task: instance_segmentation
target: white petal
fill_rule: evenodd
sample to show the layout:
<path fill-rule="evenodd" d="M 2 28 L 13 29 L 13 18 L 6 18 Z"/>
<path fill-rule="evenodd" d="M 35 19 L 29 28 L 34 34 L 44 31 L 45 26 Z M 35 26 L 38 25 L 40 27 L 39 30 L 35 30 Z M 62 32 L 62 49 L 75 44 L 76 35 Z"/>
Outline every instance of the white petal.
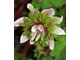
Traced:
<path fill-rule="evenodd" d="M 37 38 L 36 36 L 36 40 L 37 42 L 40 37 L 41 33 L 38 33 Z"/>
<path fill-rule="evenodd" d="M 53 26 L 55 27 L 54 32 L 51 32 L 58 35 L 65 35 L 65 34 L 64 30 L 57 26 Z"/>
<path fill-rule="evenodd" d="M 37 34 L 37 30 L 36 32 L 32 32 L 30 36 L 32 36 L 31 39 L 32 40 L 34 40 Z"/>
<path fill-rule="evenodd" d="M 54 9 L 52 8 L 48 9 L 44 9 L 41 13 L 46 12 L 47 15 L 48 13 L 51 18 L 55 13 Z"/>
<path fill-rule="evenodd" d="M 38 24 L 37 29 L 42 32 L 44 29 L 43 25 L 39 25 Z"/>
<path fill-rule="evenodd" d="M 28 42 L 28 40 L 27 36 L 23 36 L 23 33 L 20 38 L 20 43 L 25 43 L 27 40 Z"/>
<path fill-rule="evenodd" d="M 34 43 L 34 42 L 30 40 L 30 45 L 33 45 Z"/>
<path fill-rule="evenodd" d="M 33 14 L 35 10 L 33 6 L 31 6 L 33 5 L 29 3 L 28 2 L 27 7 Z"/>
<path fill-rule="evenodd" d="M 63 16 L 59 17 L 53 17 L 53 23 L 58 24 L 60 24 L 62 22 L 63 18 Z"/>
<path fill-rule="evenodd" d="M 14 22 L 14 26 L 19 27 L 19 23 L 24 23 L 24 17 L 22 17 L 18 19 Z M 26 18 L 28 18 L 27 16 Z"/>
<path fill-rule="evenodd" d="M 34 32 L 35 32 L 37 28 L 35 27 L 38 25 L 34 25 L 33 27 L 32 25 L 31 31 Z"/>
<path fill-rule="evenodd" d="M 49 47 L 49 49 L 53 50 L 54 48 L 54 40 L 50 40 L 48 41 Z"/>

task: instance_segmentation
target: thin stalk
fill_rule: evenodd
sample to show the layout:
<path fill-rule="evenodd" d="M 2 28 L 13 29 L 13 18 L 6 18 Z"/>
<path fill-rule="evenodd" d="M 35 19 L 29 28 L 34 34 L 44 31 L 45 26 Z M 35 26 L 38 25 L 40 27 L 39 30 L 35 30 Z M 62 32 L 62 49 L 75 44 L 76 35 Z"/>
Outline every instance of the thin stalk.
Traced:
<path fill-rule="evenodd" d="M 48 55 L 49 54 L 51 50 L 49 48 L 45 55 Z"/>
<path fill-rule="evenodd" d="M 21 15 L 21 13 L 23 9 L 29 0 L 25 0 L 16 12 L 14 16 L 14 21 L 20 17 Z"/>
<path fill-rule="evenodd" d="M 22 58 L 24 58 L 24 57 L 28 51 L 30 47 L 30 41 L 28 40 L 24 48 L 23 54 Z"/>

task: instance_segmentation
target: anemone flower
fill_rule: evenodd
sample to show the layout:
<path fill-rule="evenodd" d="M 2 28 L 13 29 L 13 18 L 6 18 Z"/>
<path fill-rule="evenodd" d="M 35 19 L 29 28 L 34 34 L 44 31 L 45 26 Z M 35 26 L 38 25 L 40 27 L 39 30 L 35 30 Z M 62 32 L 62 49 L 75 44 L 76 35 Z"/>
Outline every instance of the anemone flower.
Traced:
<path fill-rule="evenodd" d="M 23 43 L 29 40 L 30 40 L 30 44 L 32 45 L 36 42 L 35 41 L 37 41 L 41 38 L 41 40 L 44 40 L 44 34 L 46 31 L 45 32 L 46 28 L 45 29 L 44 24 L 40 23 L 37 24 L 37 22 L 35 25 L 31 26 L 31 32 L 30 37 L 32 38 L 30 38 L 26 35 L 27 36 L 23 36 L 23 33 L 25 33 L 24 31 L 21 36 L 20 41 L 20 43 Z M 50 15 L 48 16 L 52 18 L 52 23 L 55 24 L 60 24 L 62 22 L 63 18 L 63 16 L 59 17 L 53 17 L 53 16 L 55 13 L 54 9 L 52 8 L 48 9 L 44 9 L 41 13 L 42 15 L 45 11 L 46 15 Z M 65 33 L 63 29 L 55 25 L 54 27 L 54 31 L 50 33 L 52 33 L 58 35 L 65 35 Z M 19 26 L 20 23 L 23 24 L 25 23 L 24 17 L 22 17 L 18 19 L 14 22 L 14 26 L 19 27 L 20 25 Z M 54 48 L 54 37 L 51 37 L 53 38 L 46 41 L 44 42 L 47 42 L 49 46 L 49 49 L 53 50 Z M 27 7 L 31 12 L 31 14 L 34 14 L 34 11 L 37 9 L 33 9 L 35 8 L 29 3 L 28 2 Z M 28 17 L 25 18 L 28 19 Z M 35 39 L 35 40 L 34 42 L 33 40 Z M 38 12 L 39 12 L 39 11 L 38 10 Z M 47 26 L 47 28 L 48 28 L 48 27 Z"/>

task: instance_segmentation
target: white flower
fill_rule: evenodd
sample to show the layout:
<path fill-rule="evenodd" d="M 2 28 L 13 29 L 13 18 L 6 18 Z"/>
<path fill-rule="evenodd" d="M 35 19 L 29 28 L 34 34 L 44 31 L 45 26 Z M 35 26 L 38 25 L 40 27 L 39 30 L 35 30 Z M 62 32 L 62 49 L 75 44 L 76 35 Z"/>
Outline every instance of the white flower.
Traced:
<path fill-rule="evenodd" d="M 32 26 L 31 31 L 32 33 L 29 35 L 32 36 L 30 40 L 30 43 L 31 45 L 35 43 L 33 41 L 35 38 L 37 42 L 41 35 L 41 40 L 43 40 L 44 32 L 44 28 L 42 24 L 38 24 L 40 25 L 36 25 Z M 53 23 L 58 24 L 60 24 L 62 22 L 63 18 L 63 16 L 59 17 L 54 17 L 53 16 L 55 13 L 54 9 L 52 8 L 48 9 L 44 9 L 41 13 L 47 12 L 46 13 L 46 15 L 50 15 L 48 16 L 53 17 L 53 22 Z M 55 26 L 54 25 L 55 28 L 53 32 L 52 33 L 59 35 L 65 35 L 65 34 L 64 30 L 59 27 Z M 14 26 L 19 27 L 19 23 L 24 23 L 24 21 L 23 17 L 22 17 L 18 19 L 14 22 Z M 54 37 L 53 40 L 48 40 L 47 44 L 48 42 L 49 46 L 49 47 L 52 51 L 54 48 Z M 29 40 L 27 37 L 28 36 L 25 36 L 21 35 L 20 42 L 21 43 L 23 43 Z M 27 7 L 32 13 L 33 14 L 35 10 L 33 6 L 29 3 L 28 3 Z M 26 17 L 27 19 L 29 18 L 27 17 Z"/>

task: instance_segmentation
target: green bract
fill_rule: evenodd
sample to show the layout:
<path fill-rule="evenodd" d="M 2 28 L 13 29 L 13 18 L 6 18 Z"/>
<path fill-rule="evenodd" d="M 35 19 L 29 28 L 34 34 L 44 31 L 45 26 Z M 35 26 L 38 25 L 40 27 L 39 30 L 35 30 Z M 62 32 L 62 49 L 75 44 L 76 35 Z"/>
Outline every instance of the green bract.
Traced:
<path fill-rule="evenodd" d="M 27 20 L 24 16 L 24 22 L 25 20 L 24 24 L 19 23 L 20 26 L 24 27 L 23 31 L 24 30 L 23 36 L 26 36 L 27 34 L 28 38 L 31 38 L 30 33 L 31 35 L 31 30 L 32 26 L 41 24 L 42 26 L 43 24 L 44 30 L 44 39 L 42 41 L 40 37 L 38 41 L 37 43 L 38 43 L 43 46 L 45 47 L 45 41 L 52 40 L 53 40 L 53 37 L 52 36 L 56 37 L 57 35 L 51 32 L 55 31 L 54 30 L 55 23 L 53 23 L 53 17 L 51 17 L 48 15 L 46 15 L 46 12 L 42 13 L 39 12 L 37 8 L 34 12 L 34 13 L 31 12 L 30 11 L 29 16 Z M 35 40 L 36 39 L 33 40 L 34 42 Z M 36 43 L 36 42 L 35 42 L 35 43 Z"/>

